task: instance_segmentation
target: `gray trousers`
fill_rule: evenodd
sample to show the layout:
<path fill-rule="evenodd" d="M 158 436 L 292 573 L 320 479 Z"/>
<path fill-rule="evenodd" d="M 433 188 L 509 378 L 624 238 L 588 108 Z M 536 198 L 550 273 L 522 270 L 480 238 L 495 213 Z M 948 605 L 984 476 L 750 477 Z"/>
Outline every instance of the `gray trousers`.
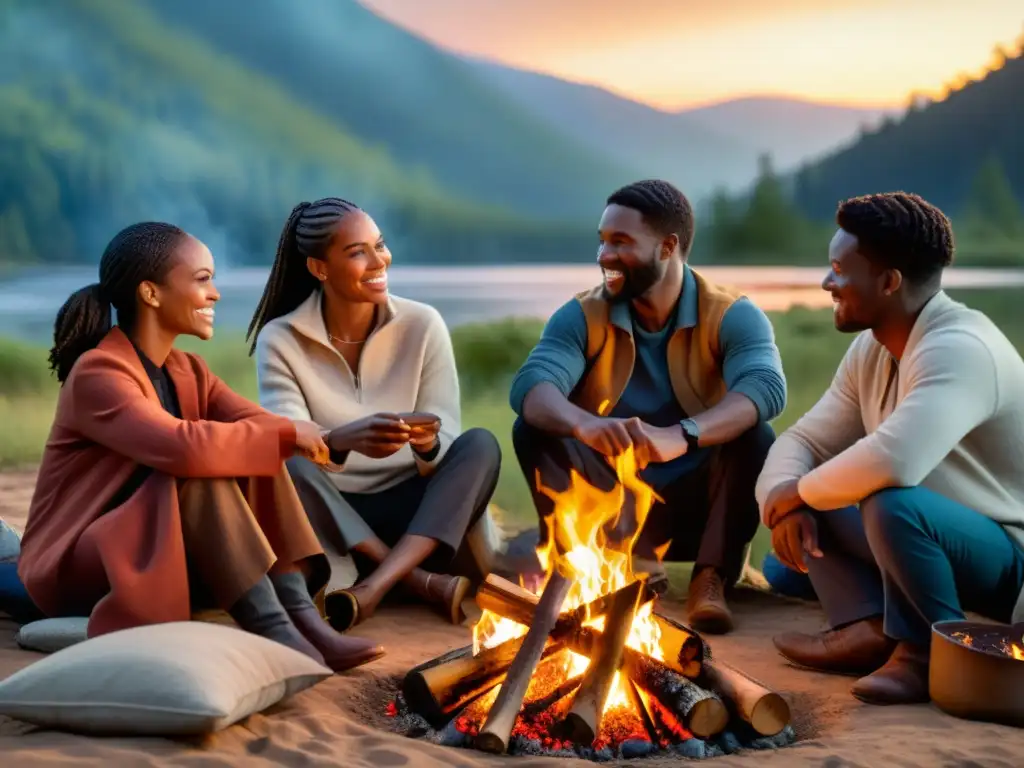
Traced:
<path fill-rule="evenodd" d="M 422 566 L 428 570 L 459 573 L 475 580 L 487 576 L 502 541 L 487 509 L 497 483 L 501 461 L 501 449 L 492 433 L 476 427 L 466 431 L 455 440 L 433 472 L 427 476 L 416 475 L 396 485 L 375 493 L 343 493 L 336 488 L 329 475 L 307 459 L 295 456 L 287 462 L 288 470 L 310 521 L 323 547 L 333 561 L 348 554 L 360 544 L 376 536 L 391 548 L 406 534 L 428 537 L 438 541 L 439 547 Z M 366 568 L 357 560 L 360 572 Z"/>

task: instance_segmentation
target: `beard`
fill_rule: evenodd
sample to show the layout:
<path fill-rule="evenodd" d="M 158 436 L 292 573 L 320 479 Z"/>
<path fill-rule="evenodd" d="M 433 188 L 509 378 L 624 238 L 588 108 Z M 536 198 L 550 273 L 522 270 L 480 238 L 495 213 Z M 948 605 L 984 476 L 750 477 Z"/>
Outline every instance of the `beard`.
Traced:
<path fill-rule="evenodd" d="M 659 260 L 655 257 L 649 262 L 630 269 L 620 267 L 623 276 L 622 287 L 615 292 L 611 292 L 605 283 L 602 293 L 605 300 L 614 303 L 621 303 L 630 302 L 640 298 L 659 282 L 663 274 Z"/>
<path fill-rule="evenodd" d="M 834 307 L 833 321 L 836 330 L 842 333 L 859 333 L 872 327 L 873 324 L 858 318 L 855 312 L 850 312 L 848 307 L 841 304 Z"/>

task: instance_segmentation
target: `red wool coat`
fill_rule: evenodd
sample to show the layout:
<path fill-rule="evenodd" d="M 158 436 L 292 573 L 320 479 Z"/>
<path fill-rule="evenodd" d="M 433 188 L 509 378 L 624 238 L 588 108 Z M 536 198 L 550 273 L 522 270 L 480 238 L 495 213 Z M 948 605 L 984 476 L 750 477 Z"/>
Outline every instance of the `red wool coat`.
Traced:
<path fill-rule="evenodd" d="M 295 426 L 231 391 L 198 356 L 174 350 L 165 365 L 176 390 L 182 416 L 180 420 L 165 411 L 129 338 L 116 326 L 94 350 L 87 351 L 75 364 L 59 395 L 54 422 L 45 447 L 24 534 L 18 572 L 34 603 L 49 616 L 90 615 L 88 634 L 93 636 L 135 625 L 186 620 L 191 616 L 186 562 L 177 495 L 179 478 L 273 476 L 295 449 Z M 140 465 L 154 470 L 129 499 L 111 509 L 111 501 Z"/>

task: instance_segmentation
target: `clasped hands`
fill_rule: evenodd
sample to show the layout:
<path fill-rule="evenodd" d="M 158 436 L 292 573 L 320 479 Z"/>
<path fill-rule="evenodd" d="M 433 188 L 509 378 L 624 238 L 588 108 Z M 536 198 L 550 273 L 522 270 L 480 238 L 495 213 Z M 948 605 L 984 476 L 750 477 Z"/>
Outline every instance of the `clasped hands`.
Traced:
<path fill-rule="evenodd" d="M 798 488 L 798 480 L 793 479 L 777 485 L 769 494 L 765 503 L 765 523 L 771 529 L 773 550 L 780 561 L 792 570 L 807 573 L 805 556 L 822 557 L 818 542 L 817 523 L 800 496 Z"/>
<path fill-rule="evenodd" d="M 681 425 L 677 424 L 666 427 L 654 427 L 635 417 L 624 419 L 593 416 L 577 426 L 573 435 L 576 439 L 605 456 L 612 458 L 623 454 L 632 446 L 638 465 L 641 469 L 652 463 L 667 462 L 686 454 L 688 447 Z"/>
<path fill-rule="evenodd" d="M 343 453 L 353 451 L 372 458 L 384 458 L 397 452 L 407 443 L 420 453 L 429 453 L 436 442 L 441 424 L 440 418 L 429 422 L 410 425 L 397 413 L 377 413 L 335 428 L 326 432 L 315 423 L 306 421 L 295 421 L 297 433 L 297 453 L 318 464 L 327 464 L 331 452 Z"/>

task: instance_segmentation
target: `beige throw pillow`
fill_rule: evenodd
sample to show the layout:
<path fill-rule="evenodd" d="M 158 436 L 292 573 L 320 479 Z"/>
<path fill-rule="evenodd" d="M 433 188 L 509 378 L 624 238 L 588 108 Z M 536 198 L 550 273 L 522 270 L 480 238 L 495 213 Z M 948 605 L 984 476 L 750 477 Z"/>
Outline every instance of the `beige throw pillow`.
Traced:
<path fill-rule="evenodd" d="M 312 686 L 331 675 L 331 670 L 302 654 L 283 645 L 233 627 L 194 621 L 151 625 L 110 633 L 70 646 L 34 663 L 0 683 L 0 714 L 41 726 L 90 734 L 169 736 L 198 735 L 220 730 Z"/>

